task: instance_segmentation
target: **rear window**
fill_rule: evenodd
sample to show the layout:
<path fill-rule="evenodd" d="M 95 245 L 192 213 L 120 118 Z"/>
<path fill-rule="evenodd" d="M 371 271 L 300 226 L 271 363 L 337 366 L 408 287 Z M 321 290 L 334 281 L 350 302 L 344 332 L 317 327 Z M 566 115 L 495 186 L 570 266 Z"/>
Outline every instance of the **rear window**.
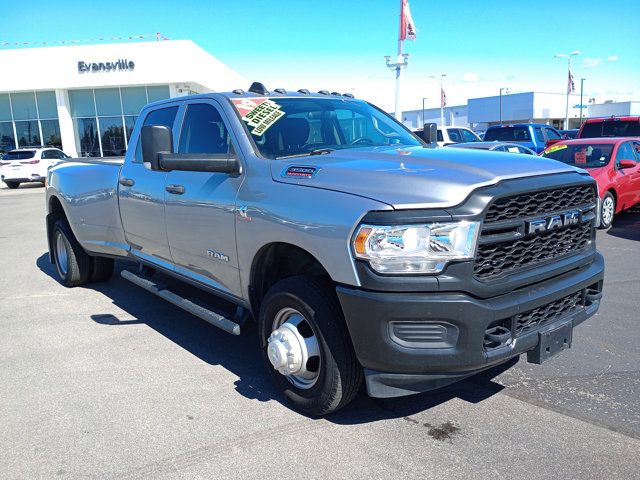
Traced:
<path fill-rule="evenodd" d="M 566 164 L 582 168 L 598 168 L 607 165 L 610 161 L 613 148 L 613 144 L 597 144 L 592 144 L 566 145 L 564 144 L 551 146 L 541 155 L 545 157 L 560 161 Z"/>
<path fill-rule="evenodd" d="M 605 120 L 607 121 L 585 123 L 580 138 L 616 137 L 640 136 L 640 122 L 636 120 L 619 121 L 613 120 Z"/>
<path fill-rule="evenodd" d="M 5 160 L 20 160 L 33 158 L 35 155 L 35 150 L 22 150 L 20 151 L 11 151 L 5 154 L 3 158 Z"/>
<path fill-rule="evenodd" d="M 509 141 L 514 142 L 529 141 L 531 140 L 528 127 L 500 127 L 488 129 L 485 135 L 484 141 Z"/>

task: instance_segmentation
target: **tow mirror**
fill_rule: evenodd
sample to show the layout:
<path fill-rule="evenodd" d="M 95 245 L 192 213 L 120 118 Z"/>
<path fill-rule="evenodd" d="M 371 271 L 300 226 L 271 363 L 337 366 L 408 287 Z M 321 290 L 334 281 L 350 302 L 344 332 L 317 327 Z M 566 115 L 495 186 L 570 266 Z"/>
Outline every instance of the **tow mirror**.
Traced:
<path fill-rule="evenodd" d="M 436 143 L 437 139 L 437 127 L 436 123 L 425 123 L 423 127 L 422 137 L 425 142 L 431 144 Z"/>
<path fill-rule="evenodd" d="M 161 170 L 159 159 L 159 153 L 168 154 L 173 153 L 173 146 L 172 131 L 169 127 L 161 125 L 149 125 L 142 127 L 141 134 L 141 142 L 143 162 L 149 165 L 151 170 Z"/>
<path fill-rule="evenodd" d="M 631 168 L 635 167 L 637 163 L 633 160 L 629 159 L 621 159 L 619 164 L 621 169 L 630 168 Z"/>

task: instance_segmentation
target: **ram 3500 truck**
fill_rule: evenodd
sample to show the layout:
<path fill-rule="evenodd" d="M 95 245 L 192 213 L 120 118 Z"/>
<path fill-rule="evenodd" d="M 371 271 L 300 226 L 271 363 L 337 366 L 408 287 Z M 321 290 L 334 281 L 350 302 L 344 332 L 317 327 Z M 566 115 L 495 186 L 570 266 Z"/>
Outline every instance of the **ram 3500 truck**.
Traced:
<path fill-rule="evenodd" d="M 530 362 L 541 362 L 571 345 L 573 328 L 598 311 L 605 263 L 595 247 L 596 185 L 586 172 L 549 159 L 472 150 L 432 148 L 381 110 L 349 95 L 268 90 L 256 83 L 248 92 L 215 93 L 171 99 L 147 105 L 138 116 L 124 160 L 63 162 L 49 171 L 46 199 L 50 256 L 64 285 L 71 287 L 111 277 L 115 259 L 127 259 L 139 267 L 122 269 L 121 276 L 235 335 L 255 322 L 262 355 L 274 382 L 295 407 L 312 415 L 323 415 L 343 407 L 355 396 L 364 380 L 370 396 L 391 397 L 427 391 L 460 380 L 525 353 Z"/>

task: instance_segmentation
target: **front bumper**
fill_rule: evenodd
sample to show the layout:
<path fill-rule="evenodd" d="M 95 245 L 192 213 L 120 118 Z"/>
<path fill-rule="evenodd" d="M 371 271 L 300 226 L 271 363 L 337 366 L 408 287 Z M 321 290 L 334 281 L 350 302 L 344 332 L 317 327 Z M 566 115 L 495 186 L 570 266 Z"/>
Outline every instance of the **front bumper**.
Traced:
<path fill-rule="evenodd" d="M 591 263 L 553 278 L 493 298 L 479 299 L 460 292 L 415 293 L 375 292 L 342 286 L 336 287 L 358 360 L 365 369 L 367 388 L 371 396 L 386 397 L 405 395 L 441 387 L 479 372 L 533 349 L 538 345 L 540 330 L 556 324 L 571 321 L 574 328 L 598 311 L 604 274 L 604 260 L 601 254 L 596 252 Z M 497 325 L 514 326 L 509 339 L 504 344 L 487 342 L 487 330 Z M 533 312 L 542 320 L 537 327 L 529 325 L 519 333 L 515 331 L 516 319 Z M 547 305 L 561 305 L 564 298 L 580 298 L 580 303 L 555 314 Z M 398 325 L 406 329 L 409 341 L 398 338 Z M 545 312 L 549 313 L 545 319 L 541 315 Z"/>
<path fill-rule="evenodd" d="M 5 181 L 17 182 L 21 183 L 34 182 L 45 182 L 47 176 L 42 176 L 38 174 L 34 174 L 30 176 L 25 176 L 22 174 L 13 175 L 11 173 L 5 174 L 0 175 L 0 180 Z"/>

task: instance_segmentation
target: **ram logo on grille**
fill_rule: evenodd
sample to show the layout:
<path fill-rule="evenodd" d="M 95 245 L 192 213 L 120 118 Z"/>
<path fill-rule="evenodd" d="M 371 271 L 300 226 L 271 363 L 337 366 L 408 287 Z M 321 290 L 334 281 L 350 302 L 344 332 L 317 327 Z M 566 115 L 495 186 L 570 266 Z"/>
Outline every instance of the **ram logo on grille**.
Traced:
<path fill-rule="evenodd" d="M 581 215 L 579 210 L 572 210 L 559 215 L 555 215 L 545 218 L 530 220 L 525 222 L 526 230 L 526 234 L 536 234 L 580 223 Z"/>

